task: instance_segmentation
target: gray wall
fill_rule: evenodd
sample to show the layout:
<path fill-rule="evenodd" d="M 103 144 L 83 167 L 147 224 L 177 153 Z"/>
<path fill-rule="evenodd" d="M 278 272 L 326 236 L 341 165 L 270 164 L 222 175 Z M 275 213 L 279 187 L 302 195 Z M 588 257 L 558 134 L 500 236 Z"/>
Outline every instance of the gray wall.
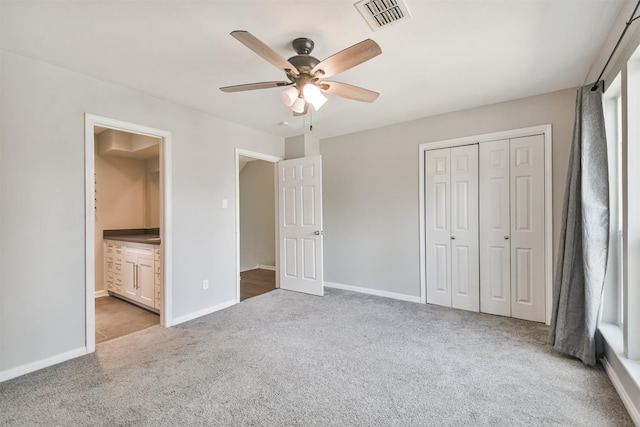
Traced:
<path fill-rule="evenodd" d="M 554 258 L 557 242 L 574 116 L 575 90 L 571 89 L 529 98 L 417 120 L 397 125 L 321 140 L 323 163 L 324 273 L 325 281 L 406 295 L 416 297 L 420 295 L 419 270 L 419 144 L 455 138 L 546 124 L 553 125 L 553 224 Z"/>
<path fill-rule="evenodd" d="M 153 127 L 171 132 L 173 147 L 172 209 L 173 217 L 173 318 L 185 316 L 235 299 L 237 282 L 235 228 L 235 147 L 282 157 L 284 153 L 284 140 L 140 93 L 2 50 L 0 83 L 2 88 L 0 142 L 0 271 L 0 372 L 83 348 L 85 344 L 85 263 L 84 114 L 89 113 Z M 210 289 L 202 290 L 202 279 L 210 279 Z M 221 199 L 229 199 L 229 209 L 221 209 Z"/>
<path fill-rule="evenodd" d="M 258 160 L 248 163 L 241 172 L 239 178 L 240 232 L 240 270 L 244 271 L 256 268 L 260 265 L 276 266 L 275 255 L 275 163 Z"/>

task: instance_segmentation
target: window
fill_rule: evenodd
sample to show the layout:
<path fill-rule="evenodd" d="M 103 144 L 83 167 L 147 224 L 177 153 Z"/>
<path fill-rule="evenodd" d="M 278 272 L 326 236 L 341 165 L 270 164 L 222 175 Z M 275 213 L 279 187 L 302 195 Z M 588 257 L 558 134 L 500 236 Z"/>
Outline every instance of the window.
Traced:
<path fill-rule="evenodd" d="M 603 98 L 609 160 L 610 198 L 610 236 L 609 259 L 602 303 L 601 322 L 619 326 L 624 343 L 624 353 L 629 360 L 640 360 L 640 311 L 636 309 L 640 304 L 640 170 L 637 163 L 640 158 L 640 80 L 640 48 L 621 66 L 622 72 L 612 81 Z"/>
<path fill-rule="evenodd" d="M 622 188 L 622 111 L 621 76 L 618 75 L 607 90 L 603 98 L 608 150 L 610 197 L 610 241 L 609 256 L 603 301 L 602 321 L 623 325 L 623 291 L 622 287 L 623 269 L 623 243 Z"/>

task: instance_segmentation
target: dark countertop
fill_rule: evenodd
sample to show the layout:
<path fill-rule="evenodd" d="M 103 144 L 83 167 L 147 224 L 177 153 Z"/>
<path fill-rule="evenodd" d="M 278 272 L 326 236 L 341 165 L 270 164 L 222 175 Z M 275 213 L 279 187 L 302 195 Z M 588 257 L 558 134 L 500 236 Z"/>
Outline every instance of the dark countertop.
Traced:
<path fill-rule="evenodd" d="M 137 243 L 160 245 L 161 241 L 158 228 L 150 228 L 146 229 L 129 229 L 107 230 L 103 230 L 103 239 L 113 240 Z"/>

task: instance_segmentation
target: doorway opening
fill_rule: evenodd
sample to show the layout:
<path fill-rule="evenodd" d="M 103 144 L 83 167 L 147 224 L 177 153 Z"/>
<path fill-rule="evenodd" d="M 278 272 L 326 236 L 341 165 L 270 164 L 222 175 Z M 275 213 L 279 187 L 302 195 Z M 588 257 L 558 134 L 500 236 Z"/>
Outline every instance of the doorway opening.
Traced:
<path fill-rule="evenodd" d="M 236 204 L 237 268 L 239 275 L 237 290 L 237 301 L 240 302 L 258 295 L 272 291 L 279 287 L 277 271 L 278 257 L 277 218 L 277 163 L 280 158 L 263 154 L 237 149 L 236 154 Z"/>
<path fill-rule="evenodd" d="M 155 325 L 170 326 L 171 313 L 170 248 L 170 219 L 168 206 L 170 175 L 170 134 L 164 131 L 86 114 L 85 123 L 86 212 L 86 341 L 87 353 L 95 351 L 96 344 Z"/>

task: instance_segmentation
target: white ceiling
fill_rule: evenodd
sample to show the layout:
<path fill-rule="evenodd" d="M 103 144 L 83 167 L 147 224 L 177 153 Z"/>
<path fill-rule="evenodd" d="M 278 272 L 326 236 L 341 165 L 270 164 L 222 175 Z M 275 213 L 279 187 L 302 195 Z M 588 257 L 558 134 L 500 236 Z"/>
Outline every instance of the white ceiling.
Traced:
<path fill-rule="evenodd" d="M 7 51 L 33 58 L 134 89 L 276 135 L 293 136 L 308 130 L 309 118 L 294 117 L 279 99 L 279 88 L 237 93 L 221 93 L 220 86 L 285 79 L 285 75 L 229 35 L 236 28 L 249 31 L 287 59 L 295 54 L 289 43 L 296 37 L 311 37 L 315 42 L 314 56 L 321 60 L 368 37 L 380 44 L 383 54 L 332 79 L 381 92 L 379 99 L 371 104 L 331 97 L 322 109 L 313 113 L 313 133 L 323 138 L 439 114 L 549 92 L 582 84 L 596 55 L 622 5 L 624 0 L 406 0 L 413 18 L 373 32 L 355 8 L 355 0 L 319 0 L 143 1 L 1 0 L 1 47 Z M 278 125 L 285 120 L 290 126 Z"/>

